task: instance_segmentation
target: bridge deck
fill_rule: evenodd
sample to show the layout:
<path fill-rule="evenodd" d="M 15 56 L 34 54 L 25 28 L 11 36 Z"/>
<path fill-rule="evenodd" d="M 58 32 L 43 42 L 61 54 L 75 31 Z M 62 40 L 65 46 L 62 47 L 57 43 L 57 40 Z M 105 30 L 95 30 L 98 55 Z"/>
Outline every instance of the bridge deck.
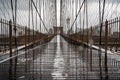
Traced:
<path fill-rule="evenodd" d="M 100 80 L 100 76 L 104 76 L 104 65 L 103 60 L 104 62 L 104 57 L 102 57 L 102 75 L 100 75 L 99 66 L 98 50 L 92 49 L 92 69 L 91 71 L 90 62 L 90 49 L 82 46 L 78 46 L 67 43 L 63 38 L 58 35 L 59 36 L 54 37 L 50 42 L 40 46 L 30 49 L 26 52 L 26 54 L 30 54 L 27 56 L 27 60 L 25 57 L 25 50 L 19 51 L 19 54 L 23 54 L 18 56 L 18 61 L 15 67 L 15 63 L 13 61 L 13 67 L 12 74 L 10 74 L 9 67 L 9 61 L 6 61 L 1 64 L 0 65 L 0 80 L 14 80 L 12 79 L 21 80 L 94 80 Z M 112 80 L 118 80 L 120 79 L 119 72 L 120 68 L 119 70 L 120 62 L 113 59 L 110 57 L 108 57 L 108 61 L 109 79 Z M 16 70 L 15 68 L 16 66 Z M 14 58 L 13 59 L 14 61 Z"/>

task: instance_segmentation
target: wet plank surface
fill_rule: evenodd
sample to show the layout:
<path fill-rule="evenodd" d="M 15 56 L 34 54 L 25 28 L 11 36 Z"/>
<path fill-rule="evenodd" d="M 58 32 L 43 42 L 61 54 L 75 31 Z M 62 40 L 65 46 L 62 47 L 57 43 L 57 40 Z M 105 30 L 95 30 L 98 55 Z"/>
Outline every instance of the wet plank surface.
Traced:
<path fill-rule="evenodd" d="M 10 74 L 9 65 L 9 61 L 5 62 L 0 65 L 0 80 L 100 80 L 101 75 L 100 74 L 98 55 L 98 51 L 94 50 L 92 50 L 92 69 L 90 66 L 90 49 L 83 46 L 82 45 L 78 46 L 67 43 L 63 38 L 58 35 L 48 43 L 41 46 L 38 46 L 36 47 L 32 50 L 28 50 L 27 54 L 27 58 L 26 60 L 25 55 L 18 56 L 17 63 L 16 65 L 13 58 L 12 73 L 13 74 Z M 119 74 L 119 64 L 117 61 L 111 60 L 109 57 L 108 61 L 109 77 L 109 79 L 114 80 L 118 80 L 120 79 Z M 104 76 L 104 57 L 102 57 L 102 76 Z M 23 51 L 22 51 L 18 53 L 25 52 Z"/>

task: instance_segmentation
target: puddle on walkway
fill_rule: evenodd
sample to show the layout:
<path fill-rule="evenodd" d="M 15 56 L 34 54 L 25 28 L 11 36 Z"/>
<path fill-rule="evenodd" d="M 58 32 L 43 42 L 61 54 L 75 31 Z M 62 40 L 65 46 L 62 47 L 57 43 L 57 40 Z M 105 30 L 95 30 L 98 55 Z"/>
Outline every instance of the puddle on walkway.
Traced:
<path fill-rule="evenodd" d="M 66 73 L 64 72 L 66 72 L 65 69 L 66 69 L 65 66 L 66 65 L 64 59 L 63 55 L 61 51 L 60 42 L 60 37 L 58 34 L 57 39 L 57 48 L 55 57 L 54 62 L 54 70 L 52 74 L 53 80 L 62 80 L 67 79 L 65 78 L 69 75 Z"/>

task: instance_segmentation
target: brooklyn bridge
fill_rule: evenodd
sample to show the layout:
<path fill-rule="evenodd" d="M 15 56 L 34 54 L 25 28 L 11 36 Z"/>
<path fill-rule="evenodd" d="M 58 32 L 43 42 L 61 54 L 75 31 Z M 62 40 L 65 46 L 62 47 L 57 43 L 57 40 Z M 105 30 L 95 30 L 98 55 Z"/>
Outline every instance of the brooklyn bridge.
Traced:
<path fill-rule="evenodd" d="M 120 0 L 0 0 L 0 80 L 120 80 L 120 16 Z"/>

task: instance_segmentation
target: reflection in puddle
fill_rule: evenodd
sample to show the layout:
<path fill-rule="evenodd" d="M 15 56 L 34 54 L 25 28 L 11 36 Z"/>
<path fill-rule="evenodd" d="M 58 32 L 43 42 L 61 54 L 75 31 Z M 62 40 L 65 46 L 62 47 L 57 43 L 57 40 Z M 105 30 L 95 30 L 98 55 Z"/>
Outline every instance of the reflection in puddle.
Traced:
<path fill-rule="evenodd" d="M 64 72 L 66 72 L 65 69 L 65 63 L 62 52 L 61 53 L 60 42 L 60 37 L 61 36 L 57 35 L 57 46 L 56 55 L 54 61 L 54 70 L 52 74 L 53 80 L 57 80 L 55 79 L 59 80 L 58 79 L 64 80 L 62 79 L 67 79 L 65 78 L 69 75 L 68 74 Z"/>

